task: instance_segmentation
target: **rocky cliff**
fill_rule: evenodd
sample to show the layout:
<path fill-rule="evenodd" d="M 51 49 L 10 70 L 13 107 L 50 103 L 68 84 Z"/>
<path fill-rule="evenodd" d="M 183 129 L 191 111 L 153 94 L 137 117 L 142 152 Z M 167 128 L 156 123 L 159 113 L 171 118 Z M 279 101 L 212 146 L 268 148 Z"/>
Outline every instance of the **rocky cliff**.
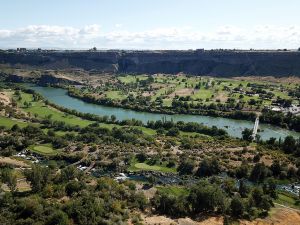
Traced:
<path fill-rule="evenodd" d="M 232 76 L 246 76 L 250 75 L 269 76 L 296 76 L 300 77 L 300 51 L 199 51 L 121 51 L 98 51 L 94 52 L 82 51 L 29 51 L 25 52 L 5 51 L 0 51 L 0 63 L 4 64 L 8 64 L 19 67 L 46 69 L 81 69 L 89 71 L 93 71 L 109 73 L 137 73 L 135 74 L 146 73 L 150 74 L 157 73 L 161 73 L 176 74 L 180 72 L 197 75 L 209 75 L 229 77 Z"/>

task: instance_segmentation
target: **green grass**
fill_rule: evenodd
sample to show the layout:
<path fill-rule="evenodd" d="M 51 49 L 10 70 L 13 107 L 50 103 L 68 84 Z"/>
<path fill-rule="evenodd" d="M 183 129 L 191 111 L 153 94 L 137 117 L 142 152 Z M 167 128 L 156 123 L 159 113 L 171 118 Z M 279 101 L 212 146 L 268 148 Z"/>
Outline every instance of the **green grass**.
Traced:
<path fill-rule="evenodd" d="M 105 92 L 105 93 L 108 99 L 109 98 L 115 100 L 121 100 L 126 98 L 126 96 L 121 93 L 119 92 L 121 91 L 109 91 Z"/>
<path fill-rule="evenodd" d="M 62 112 L 46 105 L 42 102 L 41 101 L 35 102 L 33 100 L 32 95 L 24 93 L 21 94 L 22 100 L 18 102 L 19 107 L 23 107 L 22 108 L 25 112 L 29 112 L 33 115 L 37 114 L 37 118 L 44 119 L 50 116 L 51 120 L 60 121 L 62 121 L 70 125 L 78 125 L 81 127 L 85 127 L 95 122 L 93 121 L 87 120 L 68 114 Z M 151 135 L 155 135 L 156 131 L 152 129 L 140 126 L 135 126 L 135 128 L 139 129 L 145 133 L 146 134 Z M 122 127 L 120 125 L 112 124 L 99 123 L 101 127 L 111 129 L 114 127 L 118 127 L 118 128 Z M 31 106 L 27 108 L 24 107 L 24 101 L 31 102 L 32 106 Z M 61 133 L 62 135 L 65 133 Z"/>
<path fill-rule="evenodd" d="M 33 115 L 37 115 L 37 117 L 42 119 L 49 118 L 56 121 L 62 121 L 66 123 L 66 124 L 75 125 L 79 125 L 80 127 L 84 127 L 94 122 L 91 121 L 85 120 L 84 120 L 78 117 L 68 114 L 62 112 L 55 109 L 51 108 L 40 101 L 36 102 L 34 102 L 31 94 L 22 93 L 21 96 L 22 96 L 22 100 L 18 102 L 20 108 L 21 107 L 25 112 L 29 112 Z M 24 107 L 24 101 L 29 102 L 33 105 L 29 107 Z"/>
<path fill-rule="evenodd" d="M 126 76 L 119 76 L 118 79 L 123 83 L 127 83 L 125 84 L 132 83 L 136 83 L 138 78 L 140 80 L 145 80 L 149 77 L 146 75 L 140 75 L 136 76 L 132 75 L 128 75 Z"/>
<path fill-rule="evenodd" d="M 165 193 L 169 195 L 178 196 L 185 195 L 186 197 L 189 193 L 189 190 L 183 187 L 175 185 L 174 186 L 169 185 L 167 186 L 158 186 L 157 188 L 160 192 Z"/>
<path fill-rule="evenodd" d="M 298 204 L 298 200 L 297 196 L 295 196 L 286 192 L 282 191 L 278 191 L 278 199 L 277 199 L 273 202 L 280 204 L 293 208 L 300 209 L 300 205 Z"/>
<path fill-rule="evenodd" d="M 53 155 L 58 153 L 58 151 L 54 150 L 51 145 L 52 144 L 46 144 L 42 145 L 34 145 L 29 147 L 30 150 L 39 154 L 46 155 Z"/>
<path fill-rule="evenodd" d="M 133 166 L 139 170 L 157 171 L 164 172 L 176 172 L 176 169 L 174 168 L 170 168 L 162 166 L 156 165 L 149 165 L 145 163 L 137 163 Z"/>
<path fill-rule="evenodd" d="M 151 135 L 155 135 L 156 133 L 156 131 L 152 129 L 140 126 L 133 126 L 136 128 L 140 130 L 145 134 Z"/>
<path fill-rule="evenodd" d="M 129 168 L 127 169 L 130 171 L 154 171 L 167 172 L 176 173 L 176 168 L 170 168 L 165 166 L 167 165 L 149 165 L 146 163 L 145 162 L 143 163 L 138 162 L 136 158 L 135 158 L 131 160 L 131 164 Z"/>
<path fill-rule="evenodd" d="M 13 119 L 1 116 L 0 117 L 0 126 L 3 126 L 10 129 L 13 125 L 17 124 L 18 126 L 22 128 L 27 126 L 28 124 L 28 123 L 15 120 L 13 120 Z"/>
<path fill-rule="evenodd" d="M 84 120 L 78 117 L 68 114 L 62 112 L 55 109 L 51 108 L 43 103 L 44 102 L 37 101 L 39 102 L 34 102 L 32 98 L 32 95 L 28 94 L 22 94 L 22 99 L 23 100 L 19 101 L 19 106 L 23 106 L 23 110 L 27 112 L 29 112 L 33 115 L 37 115 L 38 117 L 43 119 L 49 117 L 53 120 L 66 122 L 64 123 L 74 125 L 79 125 L 80 127 L 84 127 L 92 123 L 92 121 Z M 24 101 L 31 102 L 32 106 L 31 106 L 27 108 L 24 107 Z"/>
<path fill-rule="evenodd" d="M 196 93 L 193 95 L 191 95 L 193 99 L 195 99 L 199 98 L 205 100 L 207 98 L 209 98 L 209 100 L 214 93 L 214 91 L 210 89 L 204 89 L 203 87 L 199 90 L 194 92 Z"/>

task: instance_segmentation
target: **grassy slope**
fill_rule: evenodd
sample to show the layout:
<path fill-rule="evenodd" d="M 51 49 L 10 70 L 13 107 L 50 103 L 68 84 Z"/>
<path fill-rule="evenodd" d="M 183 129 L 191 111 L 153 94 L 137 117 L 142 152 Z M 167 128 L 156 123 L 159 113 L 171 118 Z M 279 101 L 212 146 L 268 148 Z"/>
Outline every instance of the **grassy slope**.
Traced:
<path fill-rule="evenodd" d="M 33 115 L 37 114 L 37 117 L 43 119 L 51 115 L 51 119 L 54 120 L 59 121 L 63 121 L 67 124 L 74 125 L 79 125 L 80 127 L 84 127 L 89 125 L 90 124 L 94 123 L 94 121 L 87 120 L 68 114 L 62 112 L 48 106 L 41 102 L 33 102 L 33 100 L 32 95 L 24 93 L 22 93 L 22 100 L 18 102 L 19 107 L 22 107 L 22 111 L 23 110 L 32 114 Z M 145 134 L 152 135 L 156 134 L 156 131 L 148 128 L 137 126 L 136 127 L 136 128 L 142 130 Z M 113 124 L 108 124 L 100 123 L 100 126 L 106 128 L 111 129 L 114 127 L 121 127 L 121 126 Z M 24 108 L 24 101 L 31 102 L 32 106 L 28 108 Z"/>
<path fill-rule="evenodd" d="M 13 125 L 17 124 L 20 127 L 25 127 L 29 124 L 28 123 L 15 120 L 13 120 L 13 119 L 1 116 L 0 117 L 0 126 L 3 126 L 10 129 Z"/>
<path fill-rule="evenodd" d="M 292 208 L 300 209 L 300 205 L 298 204 L 298 200 L 299 201 L 297 197 L 291 194 L 281 191 L 279 191 L 278 194 L 278 199 L 275 200 L 275 203 L 281 204 Z"/>
<path fill-rule="evenodd" d="M 63 121 L 67 124 L 76 125 L 80 125 L 78 126 L 83 127 L 93 123 L 92 121 L 84 120 L 78 117 L 72 115 L 66 114 L 50 107 L 41 102 L 33 102 L 32 95 L 28 94 L 22 93 L 22 100 L 18 102 L 19 106 L 19 107 L 23 107 L 23 110 L 30 113 L 34 116 L 36 114 L 38 118 L 42 118 L 43 119 L 51 115 L 51 119 L 54 120 L 59 121 Z M 24 101 L 31 102 L 32 106 L 27 108 L 24 107 Z"/>

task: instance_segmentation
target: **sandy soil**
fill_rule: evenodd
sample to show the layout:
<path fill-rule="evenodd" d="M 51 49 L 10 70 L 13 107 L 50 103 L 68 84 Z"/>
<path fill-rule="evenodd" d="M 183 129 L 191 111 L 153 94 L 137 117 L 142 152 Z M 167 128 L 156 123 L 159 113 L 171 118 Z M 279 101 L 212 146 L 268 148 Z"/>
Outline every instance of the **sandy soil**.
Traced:
<path fill-rule="evenodd" d="M 264 219 L 255 219 L 257 220 L 251 222 L 247 221 L 241 221 L 240 225 L 296 225 L 300 224 L 300 213 L 298 210 L 294 210 L 283 208 L 278 208 L 280 207 L 272 209 L 271 214 L 272 215 Z"/>
<path fill-rule="evenodd" d="M 215 98 L 216 99 L 218 99 L 222 102 L 226 102 L 228 98 L 229 97 L 225 95 L 227 94 L 225 94 L 221 92 L 221 93 L 218 94 Z"/>
<path fill-rule="evenodd" d="M 144 97 L 152 96 L 155 94 L 153 92 L 147 91 L 148 92 L 143 92 L 142 95 Z"/>
<path fill-rule="evenodd" d="M 8 105 L 12 102 L 11 101 L 9 97 L 9 93 L 7 92 L 0 92 L 0 103 L 1 101 L 4 105 Z"/>
<path fill-rule="evenodd" d="M 300 211 L 281 207 L 276 207 L 271 210 L 270 214 L 267 218 L 261 219 L 257 219 L 253 221 L 249 221 L 241 220 L 239 225 L 296 225 L 300 224 Z M 148 217 L 144 215 L 143 217 L 144 221 L 144 224 L 149 225 L 223 225 L 223 217 L 211 217 L 207 219 L 200 221 L 195 221 L 189 218 L 172 219 L 164 216 L 154 216 Z"/>

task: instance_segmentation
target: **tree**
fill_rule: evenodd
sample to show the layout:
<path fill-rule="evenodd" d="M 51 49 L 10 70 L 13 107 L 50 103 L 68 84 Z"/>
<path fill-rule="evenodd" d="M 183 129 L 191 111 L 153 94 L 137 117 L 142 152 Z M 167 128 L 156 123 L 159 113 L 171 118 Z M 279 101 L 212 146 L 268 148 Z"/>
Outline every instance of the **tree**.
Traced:
<path fill-rule="evenodd" d="M 139 162 L 143 162 L 147 159 L 147 155 L 143 152 L 142 153 L 138 153 L 136 156 L 136 157 Z"/>
<path fill-rule="evenodd" d="M 269 177 L 269 171 L 267 167 L 266 167 L 264 163 L 256 163 L 251 172 L 250 178 L 249 179 L 254 182 L 262 182 L 268 175 Z"/>
<path fill-rule="evenodd" d="M 247 178 L 248 176 L 248 172 L 249 170 L 248 165 L 244 164 L 241 165 L 241 166 L 236 169 L 236 176 L 238 179 Z"/>
<path fill-rule="evenodd" d="M 11 131 L 16 132 L 20 131 L 21 130 L 18 124 L 14 124 L 11 129 Z"/>
<path fill-rule="evenodd" d="M 156 210 L 163 214 L 166 214 L 172 216 L 185 216 L 187 213 L 188 208 L 186 207 L 188 204 L 186 198 L 183 196 L 182 195 L 178 196 L 171 195 L 163 192 L 158 192 L 154 197 L 152 201 L 153 205 L 155 206 Z"/>
<path fill-rule="evenodd" d="M 65 187 L 66 192 L 68 196 L 71 196 L 73 193 L 78 192 L 82 189 L 83 189 L 84 186 L 83 183 L 73 180 L 71 181 L 69 181 Z"/>
<path fill-rule="evenodd" d="M 252 201 L 253 199 L 254 206 L 259 207 L 262 201 L 263 197 L 263 192 L 261 188 L 259 187 L 255 187 L 252 189 L 251 196 Z"/>
<path fill-rule="evenodd" d="M 247 128 L 245 128 L 242 132 L 242 139 L 248 141 L 252 141 L 253 139 L 252 134 L 252 130 Z"/>
<path fill-rule="evenodd" d="M 60 210 L 56 210 L 56 211 L 51 213 L 51 215 L 49 219 L 46 223 L 46 225 L 66 225 L 70 224 L 68 218 L 67 214 Z"/>
<path fill-rule="evenodd" d="M 40 192 L 48 183 L 50 179 L 50 169 L 46 167 L 42 167 L 38 165 L 34 165 L 31 170 L 26 170 L 25 173 L 27 180 L 29 180 L 33 191 L 36 192 Z"/>
<path fill-rule="evenodd" d="M 116 120 L 116 116 L 115 115 L 111 115 L 111 121 L 114 123 Z"/>
<path fill-rule="evenodd" d="M 68 181 L 72 180 L 77 177 L 78 173 L 76 167 L 72 166 L 69 166 L 65 168 L 61 171 L 61 180 L 64 181 Z"/>
<path fill-rule="evenodd" d="M 198 170 L 197 171 L 196 175 L 200 176 L 201 177 L 205 177 L 215 175 L 219 173 L 220 173 L 221 170 L 219 164 L 218 160 L 215 158 L 211 159 L 205 159 L 201 162 Z"/>
<path fill-rule="evenodd" d="M 173 127 L 167 131 L 167 135 L 170 136 L 178 136 L 180 132 L 178 128 L 174 127 Z"/>
<path fill-rule="evenodd" d="M 1 178 L 2 176 L 2 181 L 7 184 L 8 187 L 13 194 L 17 189 L 17 179 L 16 174 L 12 171 L 14 170 L 9 169 L 5 169 L 2 171 Z"/>
<path fill-rule="evenodd" d="M 234 179 L 230 178 L 226 178 L 223 182 L 223 189 L 228 195 L 229 196 L 233 196 L 233 195 L 237 190 L 236 184 Z"/>
<path fill-rule="evenodd" d="M 293 136 L 287 136 L 284 141 L 282 145 L 282 148 L 285 153 L 293 153 L 295 151 L 296 147 L 296 141 Z"/>
<path fill-rule="evenodd" d="M 183 161 L 179 164 L 178 169 L 177 169 L 180 175 L 191 174 L 192 174 L 195 166 L 195 162 L 194 161 L 190 159 L 187 159 Z"/>
<path fill-rule="evenodd" d="M 280 162 L 278 160 L 274 160 L 270 168 L 274 176 L 277 176 L 275 177 L 279 176 L 282 170 L 282 168 Z"/>
<path fill-rule="evenodd" d="M 277 196 L 276 188 L 276 184 L 274 178 L 269 178 L 268 177 L 267 182 L 264 183 L 263 187 L 264 193 L 269 195 L 273 198 L 275 199 L 279 196 Z"/>
<path fill-rule="evenodd" d="M 231 215 L 236 218 L 240 218 L 243 217 L 244 211 L 244 205 L 241 198 L 237 195 L 233 197 L 231 202 L 230 205 Z"/>
<path fill-rule="evenodd" d="M 259 162 L 261 157 L 260 154 L 256 154 L 253 158 L 253 162 L 255 163 Z"/>
<path fill-rule="evenodd" d="M 242 198 L 246 198 L 248 195 L 250 191 L 250 189 L 245 183 L 242 179 L 239 184 L 239 191 L 238 191 Z"/>
<path fill-rule="evenodd" d="M 192 209 L 193 213 L 208 212 L 212 212 L 216 210 L 222 211 L 226 210 L 225 207 L 225 196 L 221 189 L 218 185 L 214 184 L 210 184 L 206 181 L 201 181 L 196 185 L 192 187 L 190 193 L 188 197 L 188 201 L 190 202 Z"/>
<path fill-rule="evenodd" d="M 47 135 L 50 137 L 55 137 L 55 132 L 51 129 L 50 128 L 47 132 Z"/>

